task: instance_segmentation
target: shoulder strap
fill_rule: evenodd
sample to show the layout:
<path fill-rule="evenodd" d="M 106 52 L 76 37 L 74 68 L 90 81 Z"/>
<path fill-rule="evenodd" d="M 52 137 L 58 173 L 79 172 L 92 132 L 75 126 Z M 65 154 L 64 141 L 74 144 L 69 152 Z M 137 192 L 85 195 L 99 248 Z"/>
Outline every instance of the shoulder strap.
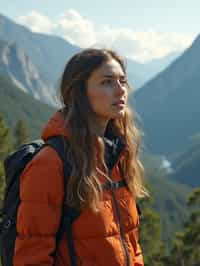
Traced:
<path fill-rule="evenodd" d="M 51 146 L 57 152 L 63 163 L 64 182 L 65 188 L 67 184 L 67 179 L 68 177 L 71 173 L 71 166 L 68 161 L 67 163 L 66 156 L 66 154 L 68 143 L 64 136 L 55 136 L 50 138 L 45 142 L 44 146 Z"/>
<path fill-rule="evenodd" d="M 142 211 L 140 206 L 139 203 L 136 203 L 136 206 L 138 214 L 140 217 L 142 215 Z"/>
<path fill-rule="evenodd" d="M 64 232 L 68 233 L 67 234 L 67 240 L 69 249 L 69 253 L 72 266 L 76 266 L 76 258 L 71 227 L 74 220 L 79 217 L 80 213 L 80 212 L 73 209 L 73 208 L 65 210 L 65 205 L 63 201 L 61 220 L 60 218 L 60 225 L 58 231 L 56 235 L 56 247 L 54 253 L 51 255 L 55 256 L 57 249 L 58 246 L 62 238 Z M 56 136 L 51 138 L 50 138 L 46 141 L 44 146 L 48 145 L 55 149 L 59 156 L 62 160 L 63 164 L 64 182 L 64 187 L 66 188 L 67 182 L 67 179 L 71 173 L 72 169 L 72 167 L 66 159 L 66 153 L 68 145 L 68 143 L 66 139 L 62 136 Z M 66 197 L 66 190 L 65 188 L 64 193 L 64 200 Z"/>

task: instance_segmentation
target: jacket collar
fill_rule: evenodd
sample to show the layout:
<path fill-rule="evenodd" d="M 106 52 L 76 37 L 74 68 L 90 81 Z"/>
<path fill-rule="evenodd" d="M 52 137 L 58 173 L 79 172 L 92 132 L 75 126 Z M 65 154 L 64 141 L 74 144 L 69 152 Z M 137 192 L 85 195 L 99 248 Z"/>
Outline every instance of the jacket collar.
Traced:
<path fill-rule="evenodd" d="M 106 129 L 103 139 L 105 147 L 105 162 L 109 170 L 111 170 L 117 162 L 123 149 L 125 148 L 125 144 L 123 142 L 120 138 L 120 137 L 115 135 L 108 126 Z M 47 140 L 49 138 L 54 136 L 61 135 L 65 136 L 67 139 L 69 136 L 69 132 L 67 127 L 66 126 L 63 114 L 59 111 L 53 115 L 45 126 L 42 132 L 42 138 L 43 140 Z"/>
<path fill-rule="evenodd" d="M 109 170 L 111 170 L 118 161 L 122 152 L 125 148 L 125 144 L 124 143 L 120 138 L 121 137 L 116 136 L 110 132 L 106 131 L 104 136 L 103 139 L 105 147 L 105 158 L 104 156 L 105 162 Z"/>

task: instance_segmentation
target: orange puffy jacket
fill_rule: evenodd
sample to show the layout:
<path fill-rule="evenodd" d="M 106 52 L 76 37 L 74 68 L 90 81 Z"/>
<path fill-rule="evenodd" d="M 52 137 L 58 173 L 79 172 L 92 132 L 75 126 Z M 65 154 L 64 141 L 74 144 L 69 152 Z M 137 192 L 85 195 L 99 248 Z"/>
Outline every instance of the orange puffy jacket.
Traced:
<path fill-rule="evenodd" d="M 47 146 L 40 151 L 26 167 L 20 179 L 20 203 L 17 220 L 17 229 L 18 235 L 15 243 L 14 266 L 48 266 L 53 265 L 53 258 L 51 255 L 55 249 L 55 236 L 58 229 L 60 220 L 64 195 L 63 172 L 63 165 L 61 160 L 57 154 L 52 148 Z M 115 190 L 106 189 L 103 193 L 103 199 L 100 203 L 100 212 L 94 213 L 90 208 L 85 208 L 72 226 L 73 237 L 78 265 L 87 266 L 144 266 L 140 247 L 138 243 L 138 226 L 139 220 L 136 205 L 134 199 L 125 186 Z M 42 137 L 45 140 L 51 136 L 60 135 L 68 136 L 63 117 L 61 113 L 57 112 L 47 124 L 43 130 Z M 58 247 L 54 265 L 59 266 L 70 266 L 66 235 L 64 235 Z M 123 153 L 117 145 L 117 153 L 115 162 L 109 161 L 113 163 L 111 177 L 114 181 L 118 181 L 122 180 L 118 166 L 118 162 Z M 103 176 L 98 176 L 103 184 L 107 182 Z M 108 145 L 108 149 L 113 147 Z"/>

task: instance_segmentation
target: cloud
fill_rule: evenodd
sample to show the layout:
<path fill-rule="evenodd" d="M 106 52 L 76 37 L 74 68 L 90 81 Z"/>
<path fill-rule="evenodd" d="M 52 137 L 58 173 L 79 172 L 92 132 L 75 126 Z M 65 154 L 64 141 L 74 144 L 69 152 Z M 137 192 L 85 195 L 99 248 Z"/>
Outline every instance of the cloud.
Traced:
<path fill-rule="evenodd" d="M 143 31 L 134 30 L 129 28 L 112 28 L 109 26 L 98 26 L 92 21 L 82 16 L 75 10 L 69 9 L 53 20 L 35 11 L 33 11 L 28 14 L 17 19 L 18 22 L 29 27 L 32 31 L 48 33 L 59 34 L 68 41 L 83 48 L 90 47 L 102 47 L 113 48 L 125 56 L 142 62 L 148 61 L 154 58 L 159 58 L 164 56 L 173 51 L 182 51 L 191 44 L 195 34 L 170 32 L 160 32 L 150 29 Z"/>
<path fill-rule="evenodd" d="M 102 32 L 99 37 L 99 40 L 102 39 L 101 42 L 110 43 L 111 48 L 113 48 L 117 50 L 121 53 L 130 58 L 140 61 L 147 61 L 153 58 L 159 58 L 164 56 L 173 51 L 182 51 L 191 44 L 195 36 L 191 34 L 185 34 L 169 32 L 170 33 L 157 32 L 152 30 L 142 31 L 136 31 L 126 28 L 114 29 L 107 26 Z"/>
<path fill-rule="evenodd" d="M 83 47 L 87 47 L 94 44 L 96 41 L 96 36 L 94 24 L 90 21 L 85 18 L 82 17 L 77 11 L 70 9 L 66 11 L 65 12 L 65 13 L 59 17 L 57 24 L 58 27 L 62 32 L 63 37 L 68 40 L 77 45 Z"/>
<path fill-rule="evenodd" d="M 34 32 L 49 33 L 53 33 L 56 27 L 56 23 L 52 22 L 48 17 L 43 15 L 38 12 L 33 10 L 26 15 L 18 17 L 17 20 L 18 23 L 28 27 L 30 29 Z"/>

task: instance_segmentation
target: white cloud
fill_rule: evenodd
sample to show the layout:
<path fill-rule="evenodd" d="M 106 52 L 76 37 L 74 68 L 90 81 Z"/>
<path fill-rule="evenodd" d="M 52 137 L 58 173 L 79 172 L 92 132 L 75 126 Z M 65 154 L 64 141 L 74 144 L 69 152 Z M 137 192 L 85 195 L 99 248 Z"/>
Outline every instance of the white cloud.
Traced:
<path fill-rule="evenodd" d="M 102 39 L 101 42 L 110 43 L 111 48 L 117 49 L 120 52 L 126 56 L 135 59 L 139 61 L 147 61 L 153 58 L 159 58 L 164 56 L 173 51 L 180 51 L 184 49 L 190 45 L 195 36 L 191 34 L 189 34 L 171 33 L 173 32 L 165 33 L 148 30 L 143 32 L 141 31 L 135 31 L 127 28 L 113 29 L 109 27 L 105 27 L 100 36 L 99 40 Z"/>
<path fill-rule="evenodd" d="M 48 18 L 48 17 L 43 15 L 36 11 L 32 11 L 27 14 L 28 15 L 21 16 L 17 18 L 17 22 L 29 28 L 34 32 L 52 33 L 53 33 L 54 30 L 56 26 L 57 25 Z"/>
<path fill-rule="evenodd" d="M 58 27 L 62 32 L 63 37 L 75 44 L 82 47 L 87 47 L 94 44 L 96 41 L 96 37 L 94 25 L 93 23 L 85 18 L 82 17 L 77 11 L 70 9 L 66 11 L 65 12 L 65 13 L 59 17 L 57 24 Z"/>
<path fill-rule="evenodd" d="M 69 9 L 59 16 L 54 21 L 43 15 L 35 11 L 33 11 L 26 15 L 18 18 L 17 21 L 31 28 L 31 30 L 39 32 L 59 34 L 64 38 L 74 44 L 83 48 L 94 46 L 102 46 L 115 49 L 125 56 L 140 61 L 147 61 L 156 58 L 162 57 L 173 51 L 181 51 L 190 45 L 195 36 L 193 34 L 169 32 L 159 32 L 149 29 L 145 31 L 137 31 L 127 28 L 112 28 L 108 26 L 103 26 L 99 27 L 93 22 L 83 17 L 76 10 Z"/>

